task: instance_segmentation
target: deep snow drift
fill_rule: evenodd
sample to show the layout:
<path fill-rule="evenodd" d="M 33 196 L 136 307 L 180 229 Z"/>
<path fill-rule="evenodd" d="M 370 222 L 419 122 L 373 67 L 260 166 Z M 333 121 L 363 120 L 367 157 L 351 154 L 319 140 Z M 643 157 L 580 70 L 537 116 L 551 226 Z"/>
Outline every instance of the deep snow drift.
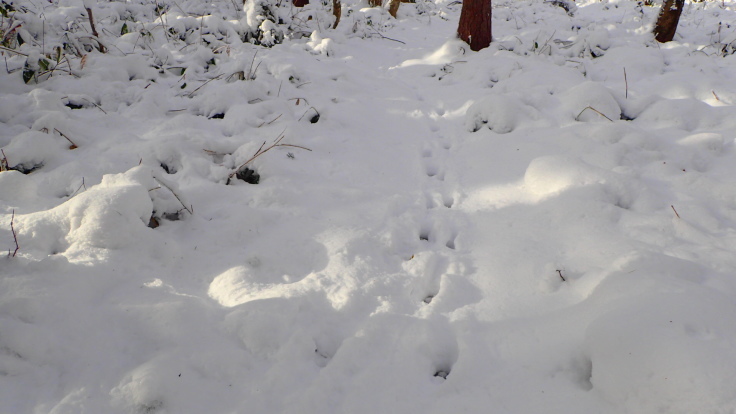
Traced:
<path fill-rule="evenodd" d="M 0 260 L 0 413 L 623 413 L 733 413 L 736 409 L 736 151 L 735 2 L 707 1 L 687 5 L 674 43 L 656 45 L 650 32 L 658 9 L 629 1 L 579 1 L 570 12 L 544 0 L 494 1 L 493 46 L 475 53 L 453 38 L 461 4 L 443 0 L 402 4 L 397 19 L 364 3 L 346 2 L 335 30 L 329 3 L 280 9 L 282 26 L 260 21 L 255 6 L 240 8 L 232 1 L 34 2 L 18 0 L 4 22 L 6 52 L 7 71 L 0 71 L 0 145 L 4 171 L 0 173 L 0 245 L 11 253 Z M 252 185 L 234 176 L 251 157 L 278 143 L 246 165 L 260 178 Z M 105 54 L 90 35 L 85 5 L 93 10 Z"/>

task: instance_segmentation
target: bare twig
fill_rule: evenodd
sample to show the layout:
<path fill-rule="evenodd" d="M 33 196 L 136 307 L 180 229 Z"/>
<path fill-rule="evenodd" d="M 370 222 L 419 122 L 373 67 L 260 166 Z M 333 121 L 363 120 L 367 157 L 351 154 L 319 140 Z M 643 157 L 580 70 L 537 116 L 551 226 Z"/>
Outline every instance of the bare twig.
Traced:
<path fill-rule="evenodd" d="M 557 269 L 559 270 L 556 270 L 556 271 L 563 282 L 567 281 L 566 280 L 566 279 L 563 275 L 561 270 Z"/>
<path fill-rule="evenodd" d="M 54 128 L 54 131 L 64 138 L 72 144 L 69 148 L 71 150 L 78 148 L 78 147 L 70 138 L 60 131 L 58 129 Z"/>
<path fill-rule="evenodd" d="M 676 210 L 672 204 L 671 207 L 675 214 L 678 219 L 682 219 L 681 218 Z"/>
<path fill-rule="evenodd" d="M 12 210 L 11 223 L 10 222 L 11 230 L 12 234 L 13 234 L 15 245 L 15 249 L 11 255 L 10 250 L 9 249 L 8 256 L 9 257 L 15 257 L 19 249 L 19 245 L 16 232 L 14 228 L 14 210 Z"/>
<path fill-rule="evenodd" d="M 233 176 L 235 176 L 241 169 L 260 156 L 264 154 L 270 150 L 276 147 L 293 147 L 303 149 L 308 151 L 312 151 L 311 149 L 301 146 L 289 144 L 282 144 L 281 142 L 285 137 L 284 130 L 278 137 L 274 142 L 274 143 L 267 147 L 265 147 L 266 143 L 265 140 L 263 143 L 255 153 L 246 161 L 237 167 L 233 172 L 228 175 L 227 183 L 229 183 Z"/>
<path fill-rule="evenodd" d="M 18 55 L 25 56 L 27 57 L 28 55 L 14 50 L 6 47 L 0 46 L 0 51 L 4 51 L 17 54 Z"/>
<path fill-rule="evenodd" d="M 594 108 L 590 106 L 588 106 L 582 110 L 576 117 L 575 120 L 578 121 L 579 121 L 579 117 L 583 114 L 584 111 L 589 109 L 595 112 L 608 120 L 612 122 L 614 122 L 613 120 L 604 114 Z"/>
<path fill-rule="evenodd" d="M 712 91 L 712 93 L 717 101 L 721 102 L 721 100 L 717 94 L 716 95 L 715 91 Z"/>
<path fill-rule="evenodd" d="M 104 45 L 99 41 L 99 34 L 95 26 L 92 10 L 89 8 L 85 8 L 86 12 L 87 12 L 90 25 L 93 36 L 95 37 L 98 43 L 100 52 L 105 53 L 106 49 Z"/>
<path fill-rule="evenodd" d="M 164 187 L 168 189 L 175 197 L 178 200 L 185 210 L 191 214 L 193 214 L 193 210 L 189 207 L 188 208 L 176 192 L 162 180 L 157 177 L 152 177 Z"/>
<path fill-rule="evenodd" d="M 107 112 L 94 102 L 89 100 L 85 98 L 81 98 L 84 100 L 90 103 L 96 107 L 104 113 L 107 114 Z"/>
<path fill-rule="evenodd" d="M 86 190 L 85 180 L 83 176 L 82 178 L 82 182 L 80 186 L 78 188 L 73 194 L 69 196 L 71 198 L 75 196 L 80 190 L 80 189 L 84 188 Z"/>
<path fill-rule="evenodd" d="M 387 37 L 382 34 L 376 30 L 377 29 L 372 28 L 375 33 L 376 34 L 377 34 L 382 38 L 388 40 L 394 41 L 402 44 L 406 44 L 406 42 L 399 40 Z"/>
<path fill-rule="evenodd" d="M 628 85 L 626 69 L 625 66 L 623 69 L 625 85 L 625 98 L 628 99 Z"/>

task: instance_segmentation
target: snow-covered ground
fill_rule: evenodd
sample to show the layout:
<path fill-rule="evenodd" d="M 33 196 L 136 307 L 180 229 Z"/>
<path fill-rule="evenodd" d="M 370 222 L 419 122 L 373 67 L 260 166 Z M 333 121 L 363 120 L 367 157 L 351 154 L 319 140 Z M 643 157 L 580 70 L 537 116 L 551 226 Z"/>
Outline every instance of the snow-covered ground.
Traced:
<path fill-rule="evenodd" d="M 343 3 L 341 23 L 332 30 L 331 2 L 281 9 L 284 26 L 258 26 L 256 11 L 230 0 L 139 1 L 17 0 L 1 24 L 6 70 L 0 72 L 0 145 L 4 171 L 0 173 L 0 247 L 11 252 L 0 260 L 0 413 L 263 413 L 736 413 L 736 25 L 736 2 L 688 2 L 674 43 L 656 44 L 650 32 L 658 9 L 626 0 L 578 1 L 570 13 L 545 0 L 494 1 L 494 44 L 476 53 L 454 38 L 461 4 L 444 0 L 403 3 L 397 18 L 353 0 Z M 92 9 L 106 54 L 97 50 L 83 5 Z M 261 177 L 256 185 L 232 175 L 261 149 L 247 166 Z M 244 33 L 260 33 L 259 43 L 278 42 L 282 28 L 287 39 L 270 48 L 243 42 Z"/>

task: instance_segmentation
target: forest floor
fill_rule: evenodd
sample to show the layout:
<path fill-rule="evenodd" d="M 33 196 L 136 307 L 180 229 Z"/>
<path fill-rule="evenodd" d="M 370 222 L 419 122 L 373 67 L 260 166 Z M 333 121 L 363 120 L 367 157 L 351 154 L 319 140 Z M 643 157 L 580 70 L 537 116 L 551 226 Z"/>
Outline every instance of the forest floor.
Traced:
<path fill-rule="evenodd" d="M 329 4 L 286 10 L 292 33 L 270 49 L 242 41 L 238 32 L 252 16 L 229 1 L 88 2 L 65 0 L 39 6 L 29 1 L 14 1 L 16 28 L 1 26 L 6 33 L 25 37 L 23 44 L 4 43 L 7 71 L 0 71 L 0 246 L 10 252 L 0 260 L 0 408 L 3 413 L 478 413 L 733 413 L 736 409 L 736 148 L 736 2 L 687 3 L 674 43 L 656 44 L 650 31 L 659 9 L 630 1 L 580 1 L 568 12 L 548 0 L 494 1 L 492 46 L 475 53 L 454 37 L 461 4 L 442 0 L 402 4 L 397 19 L 357 1 L 343 3 L 341 23 L 333 30 Z M 87 36 L 84 5 L 92 7 L 106 54 Z"/>

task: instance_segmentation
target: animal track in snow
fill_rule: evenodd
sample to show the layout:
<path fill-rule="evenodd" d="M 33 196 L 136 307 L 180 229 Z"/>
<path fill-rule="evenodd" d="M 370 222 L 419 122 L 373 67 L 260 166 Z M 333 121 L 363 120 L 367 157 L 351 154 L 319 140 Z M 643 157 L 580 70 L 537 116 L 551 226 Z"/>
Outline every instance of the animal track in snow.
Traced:
<path fill-rule="evenodd" d="M 426 205 L 428 210 L 434 209 L 441 205 L 448 209 L 453 207 L 454 203 L 454 197 L 448 195 L 437 193 L 432 193 L 428 192 L 425 194 L 426 200 Z"/>
<path fill-rule="evenodd" d="M 429 162 L 425 163 L 425 171 L 428 177 L 438 177 L 439 179 L 440 173 L 440 167 L 434 162 Z M 445 174 L 441 174 L 442 176 Z"/>

